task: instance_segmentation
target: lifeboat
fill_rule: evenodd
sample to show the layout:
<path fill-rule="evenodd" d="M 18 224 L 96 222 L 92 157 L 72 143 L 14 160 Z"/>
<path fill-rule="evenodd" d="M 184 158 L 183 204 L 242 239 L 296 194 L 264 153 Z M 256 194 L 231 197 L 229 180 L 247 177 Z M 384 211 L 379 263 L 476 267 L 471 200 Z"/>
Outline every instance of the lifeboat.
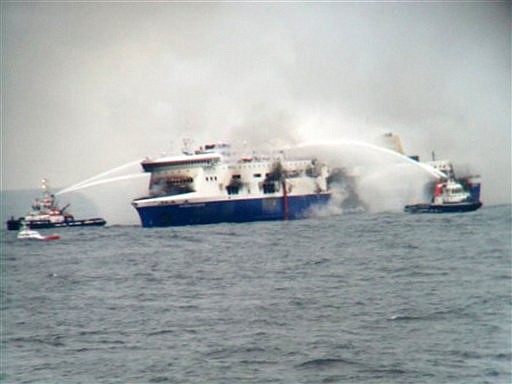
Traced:
<path fill-rule="evenodd" d="M 26 224 L 23 224 L 21 230 L 17 233 L 17 238 L 21 240 L 39 240 L 48 241 L 60 239 L 60 235 L 56 234 L 54 234 L 46 236 L 41 235 L 38 231 L 33 230 L 27 227 Z"/>

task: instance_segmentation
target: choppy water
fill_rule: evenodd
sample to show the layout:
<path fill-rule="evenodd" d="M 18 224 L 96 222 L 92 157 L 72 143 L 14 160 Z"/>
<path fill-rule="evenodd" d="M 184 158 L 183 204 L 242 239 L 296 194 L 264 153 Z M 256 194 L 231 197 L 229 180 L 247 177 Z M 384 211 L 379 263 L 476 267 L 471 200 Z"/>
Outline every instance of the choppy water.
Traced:
<path fill-rule="evenodd" d="M 49 243 L 16 241 L 15 233 L 2 231 L 1 380 L 7 383 L 158 383 L 511 383 L 511 206 L 487 207 L 473 213 L 448 215 L 356 214 L 289 222 L 269 222 L 158 229 L 119 227 L 58 230 L 63 239 Z"/>

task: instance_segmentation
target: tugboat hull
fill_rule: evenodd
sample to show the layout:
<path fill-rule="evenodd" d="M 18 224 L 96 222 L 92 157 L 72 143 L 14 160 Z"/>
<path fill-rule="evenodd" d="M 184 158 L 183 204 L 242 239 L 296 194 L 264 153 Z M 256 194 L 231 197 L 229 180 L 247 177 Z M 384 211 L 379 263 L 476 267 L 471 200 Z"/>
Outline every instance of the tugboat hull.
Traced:
<path fill-rule="evenodd" d="M 70 227 L 97 226 L 103 226 L 107 223 L 104 219 L 98 218 L 91 218 L 93 219 L 75 220 L 68 220 L 61 222 L 52 222 L 49 220 L 34 220 L 26 222 L 28 226 L 32 229 L 45 229 L 49 228 Z M 18 219 L 11 219 L 7 221 L 7 230 L 20 230 L 23 217 Z"/>
<path fill-rule="evenodd" d="M 408 213 L 457 213 L 474 211 L 478 209 L 482 206 L 482 202 L 476 201 L 478 202 L 469 202 L 450 204 L 423 204 L 405 205 L 404 211 Z"/>

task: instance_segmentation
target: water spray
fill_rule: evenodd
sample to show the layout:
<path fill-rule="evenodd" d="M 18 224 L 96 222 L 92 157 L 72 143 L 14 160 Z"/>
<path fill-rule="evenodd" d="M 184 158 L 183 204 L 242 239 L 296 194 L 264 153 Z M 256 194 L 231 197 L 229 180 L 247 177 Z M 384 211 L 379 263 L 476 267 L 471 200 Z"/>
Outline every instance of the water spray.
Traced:
<path fill-rule="evenodd" d="M 60 194 L 69 193 L 99 185 L 104 184 L 125 180 L 138 178 L 147 177 L 147 175 L 143 173 L 139 173 L 137 174 L 133 174 L 121 176 L 106 178 L 108 179 L 102 179 L 94 181 L 91 181 L 87 183 L 82 182 L 74 185 L 58 192 L 57 191 L 57 195 Z"/>
<path fill-rule="evenodd" d="M 437 180 L 441 178 L 447 178 L 445 174 L 427 164 L 421 163 L 393 150 L 365 142 L 353 140 L 338 140 L 332 141 L 307 142 L 287 149 L 287 154 L 293 156 L 312 156 L 317 157 L 334 169 L 338 167 L 350 170 L 348 174 L 354 181 L 350 184 L 365 210 L 377 212 L 384 211 L 400 211 L 408 203 L 426 199 L 424 184 L 426 176 L 431 180 Z"/>
<path fill-rule="evenodd" d="M 61 195 L 74 192 L 83 193 L 88 203 L 87 209 L 94 208 L 95 212 L 101 212 L 101 216 L 105 218 L 109 225 L 114 225 L 119 224 L 123 225 L 136 224 L 139 222 L 135 210 L 130 209 L 130 204 L 133 199 L 145 193 L 149 174 L 142 171 L 140 164 L 142 160 L 135 160 L 96 175 L 59 191 L 56 195 Z"/>
<path fill-rule="evenodd" d="M 116 177 L 100 180 L 105 177 L 114 173 L 121 171 L 126 168 L 139 164 L 143 160 L 135 160 L 101 173 L 97 175 L 82 181 L 73 185 L 62 190 L 57 192 L 56 195 L 72 192 L 85 188 L 100 184 L 121 180 L 128 177 L 128 176 L 135 177 L 142 175 L 143 174 L 139 174 L 124 176 Z"/>
<path fill-rule="evenodd" d="M 295 148 L 300 149 L 305 149 L 317 147 L 322 147 L 326 148 L 330 147 L 333 148 L 337 146 L 344 146 L 361 147 L 393 156 L 400 160 L 418 167 L 436 179 L 442 178 L 446 178 L 446 175 L 428 164 L 421 163 L 395 151 L 372 144 L 360 141 L 352 140 L 336 140 L 338 141 L 301 143 Z"/>

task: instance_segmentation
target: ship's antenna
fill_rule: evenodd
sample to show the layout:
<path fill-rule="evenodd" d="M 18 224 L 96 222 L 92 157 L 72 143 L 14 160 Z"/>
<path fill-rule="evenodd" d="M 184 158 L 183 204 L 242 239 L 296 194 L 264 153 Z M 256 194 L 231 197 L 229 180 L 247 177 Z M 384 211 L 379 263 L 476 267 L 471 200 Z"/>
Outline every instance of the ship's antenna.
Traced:
<path fill-rule="evenodd" d="M 43 178 L 41 181 L 41 185 L 43 193 L 45 196 L 49 194 L 49 190 L 48 181 L 46 178 Z"/>
<path fill-rule="evenodd" d="M 432 151 L 432 161 L 433 161 L 437 160 L 435 158 L 435 151 Z"/>
<path fill-rule="evenodd" d="M 183 141 L 183 146 L 182 151 L 183 153 L 188 155 L 192 154 L 191 148 L 192 146 L 192 140 L 189 138 L 184 138 Z"/>

